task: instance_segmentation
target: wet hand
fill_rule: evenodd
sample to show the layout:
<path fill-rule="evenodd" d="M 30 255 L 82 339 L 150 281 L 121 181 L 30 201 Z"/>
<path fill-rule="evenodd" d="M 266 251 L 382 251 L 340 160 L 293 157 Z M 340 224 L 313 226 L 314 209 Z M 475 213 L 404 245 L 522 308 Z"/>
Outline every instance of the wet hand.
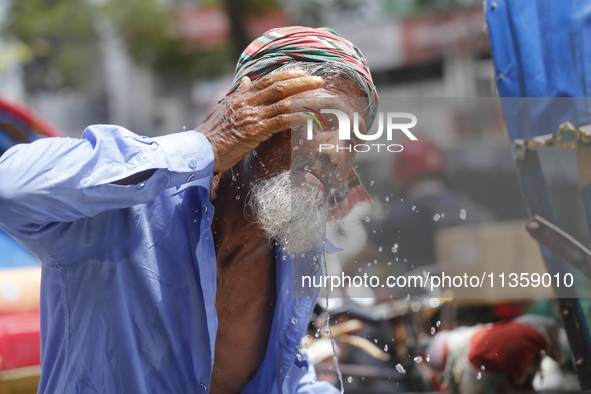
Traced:
<path fill-rule="evenodd" d="M 247 76 L 243 78 L 239 87 L 235 92 L 213 108 L 202 124 L 195 129 L 207 137 L 212 147 L 214 155 L 214 172 L 220 172 L 230 168 L 258 146 L 261 142 L 265 141 L 275 134 L 290 129 L 293 117 L 298 115 L 291 113 L 290 96 L 320 88 L 323 84 L 322 78 L 314 76 L 307 76 L 302 70 L 291 70 L 265 76 L 253 84 Z"/>

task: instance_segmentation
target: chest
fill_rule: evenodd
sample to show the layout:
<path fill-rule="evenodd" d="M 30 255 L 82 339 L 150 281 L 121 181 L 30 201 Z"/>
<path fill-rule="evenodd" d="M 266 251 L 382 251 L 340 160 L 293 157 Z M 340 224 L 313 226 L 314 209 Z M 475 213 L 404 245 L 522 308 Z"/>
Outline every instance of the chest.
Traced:
<path fill-rule="evenodd" d="M 254 377 L 264 358 L 269 340 L 276 300 L 276 269 L 272 251 L 270 249 L 262 253 L 256 253 L 251 256 L 238 258 L 233 261 L 226 261 L 232 257 L 227 257 L 223 269 L 218 266 L 217 279 L 216 306 L 218 322 L 212 378 L 212 393 L 238 393 Z"/>

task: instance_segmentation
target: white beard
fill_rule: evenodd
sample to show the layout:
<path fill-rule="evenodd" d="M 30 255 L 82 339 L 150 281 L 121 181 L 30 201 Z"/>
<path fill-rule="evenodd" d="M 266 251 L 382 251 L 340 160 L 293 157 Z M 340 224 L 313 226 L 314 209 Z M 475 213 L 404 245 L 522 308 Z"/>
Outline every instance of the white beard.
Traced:
<path fill-rule="evenodd" d="M 290 254 L 301 254 L 317 248 L 324 239 L 325 235 L 328 211 L 328 203 L 322 190 L 317 187 L 295 187 L 290 171 L 286 171 L 268 180 L 261 180 L 253 186 L 249 204 L 256 219 L 271 240 L 278 239 Z"/>

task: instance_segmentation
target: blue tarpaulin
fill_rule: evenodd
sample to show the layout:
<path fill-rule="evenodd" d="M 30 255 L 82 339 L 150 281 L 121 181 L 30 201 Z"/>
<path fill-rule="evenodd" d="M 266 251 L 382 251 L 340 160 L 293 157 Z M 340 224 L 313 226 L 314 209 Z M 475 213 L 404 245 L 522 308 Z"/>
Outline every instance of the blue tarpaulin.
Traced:
<path fill-rule="evenodd" d="M 497 82 L 504 117 L 511 140 L 527 140 L 535 136 L 556 135 L 560 125 L 568 120 L 576 129 L 591 123 L 591 102 L 588 97 L 591 92 L 591 0 L 488 0 L 485 5 L 486 15 Z M 562 287 L 554 286 L 554 292 L 573 355 L 574 363 L 582 390 L 591 390 L 591 338 L 575 285 L 567 295 Z M 556 224 L 557 219 L 541 168 L 538 152 L 527 143 L 528 150 L 513 150 L 521 154 L 515 156 L 520 183 L 530 216 L 539 215 Z M 569 264 L 547 245 L 540 245 L 548 273 L 562 275 L 570 271 Z M 588 141 L 582 137 L 580 146 L 573 129 L 569 129 L 571 147 L 577 147 L 577 167 L 580 175 L 587 173 L 590 162 Z M 587 175 L 579 178 L 581 193 L 587 216 L 591 217 L 591 187 Z M 514 144 L 523 147 L 527 144 Z M 588 225 L 591 232 L 591 221 Z"/>
<path fill-rule="evenodd" d="M 560 123 L 568 120 L 577 127 L 591 123 L 591 28 L 591 0 L 488 0 L 486 6 L 486 18 L 489 32 L 498 89 L 505 118 L 511 139 L 527 139 L 534 136 L 555 133 Z"/>

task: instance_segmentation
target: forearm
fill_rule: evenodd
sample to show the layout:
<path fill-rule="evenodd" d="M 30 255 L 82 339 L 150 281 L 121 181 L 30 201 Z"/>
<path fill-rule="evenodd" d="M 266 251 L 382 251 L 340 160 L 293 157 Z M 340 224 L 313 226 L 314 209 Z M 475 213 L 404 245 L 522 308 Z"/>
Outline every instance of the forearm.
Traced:
<path fill-rule="evenodd" d="M 204 136 L 193 131 L 152 138 L 140 137 L 123 128 L 115 126 L 100 125 L 90 127 L 82 134 L 82 139 L 56 138 L 39 140 L 31 144 L 18 145 L 5 153 L 0 159 L 0 224 L 17 232 L 32 232 L 48 223 L 57 222 L 70 222 L 83 217 L 91 217 L 106 210 L 124 208 L 153 200 L 166 189 L 211 175 L 213 170 L 213 155 L 210 144 Z"/>

